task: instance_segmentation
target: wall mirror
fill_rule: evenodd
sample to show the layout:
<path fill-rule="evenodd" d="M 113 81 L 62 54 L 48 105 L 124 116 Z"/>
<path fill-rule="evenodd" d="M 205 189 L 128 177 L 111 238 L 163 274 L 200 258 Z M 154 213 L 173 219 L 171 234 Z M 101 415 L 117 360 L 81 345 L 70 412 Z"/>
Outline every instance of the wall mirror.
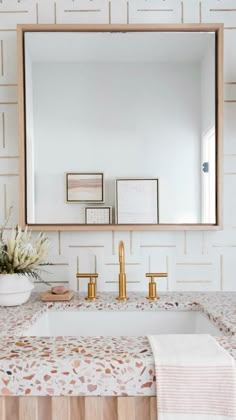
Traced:
<path fill-rule="evenodd" d="M 98 229 L 103 230 L 218 229 L 221 223 L 222 95 L 222 46 L 223 28 L 221 24 L 179 25 L 18 25 L 20 164 L 21 223 L 33 229 L 55 230 Z"/>

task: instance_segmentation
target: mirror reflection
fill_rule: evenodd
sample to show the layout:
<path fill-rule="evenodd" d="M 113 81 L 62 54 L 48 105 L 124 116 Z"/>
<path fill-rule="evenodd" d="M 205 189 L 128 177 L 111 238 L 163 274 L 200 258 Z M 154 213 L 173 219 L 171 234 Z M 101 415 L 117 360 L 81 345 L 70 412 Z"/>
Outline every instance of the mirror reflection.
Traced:
<path fill-rule="evenodd" d="M 26 201 L 27 223 L 32 224 L 156 224 L 216 224 L 216 166 L 215 101 L 215 32 L 44 32 L 25 32 L 24 37 L 26 138 Z"/>

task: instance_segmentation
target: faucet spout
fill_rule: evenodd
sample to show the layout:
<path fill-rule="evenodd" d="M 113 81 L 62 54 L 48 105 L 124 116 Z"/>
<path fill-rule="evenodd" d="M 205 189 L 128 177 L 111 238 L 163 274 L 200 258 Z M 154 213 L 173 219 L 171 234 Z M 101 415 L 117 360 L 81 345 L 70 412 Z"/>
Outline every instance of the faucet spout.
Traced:
<path fill-rule="evenodd" d="M 125 264 L 124 247 L 124 242 L 122 241 L 120 241 L 119 246 L 119 257 L 120 269 L 120 273 L 124 273 L 125 271 Z"/>
<path fill-rule="evenodd" d="M 119 262 L 120 266 L 119 279 L 119 295 L 117 298 L 118 300 L 123 301 L 127 300 L 126 289 L 126 283 L 125 264 L 125 258 L 124 243 L 125 242 L 121 241 L 119 243 Z"/>

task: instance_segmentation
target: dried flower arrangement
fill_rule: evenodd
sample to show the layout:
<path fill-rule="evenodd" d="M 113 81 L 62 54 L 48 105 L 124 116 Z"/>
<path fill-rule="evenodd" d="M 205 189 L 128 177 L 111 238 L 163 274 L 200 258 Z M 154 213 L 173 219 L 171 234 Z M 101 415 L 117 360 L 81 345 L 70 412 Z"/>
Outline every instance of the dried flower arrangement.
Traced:
<path fill-rule="evenodd" d="M 0 227 L 0 274 L 11 274 L 28 275 L 38 280 L 42 280 L 39 274 L 40 266 L 48 264 L 47 260 L 49 247 L 49 240 L 41 231 L 34 240 L 32 237 L 31 231 L 28 231 L 27 228 L 23 231 L 19 225 L 13 227 L 10 235 L 7 238 L 5 234 L 7 220 L 4 225 Z"/>

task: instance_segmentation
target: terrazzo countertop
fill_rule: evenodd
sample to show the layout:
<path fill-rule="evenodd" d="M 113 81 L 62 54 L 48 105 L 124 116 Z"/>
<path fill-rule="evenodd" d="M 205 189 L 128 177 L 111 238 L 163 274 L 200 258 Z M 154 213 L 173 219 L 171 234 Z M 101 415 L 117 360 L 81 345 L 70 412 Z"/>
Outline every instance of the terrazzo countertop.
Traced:
<path fill-rule="evenodd" d="M 106 396 L 156 396 L 154 361 L 150 346 L 147 337 L 143 336 L 137 337 L 71 337 L 26 337 L 21 335 L 45 312 L 51 309 L 64 311 L 73 310 L 83 311 L 98 310 L 114 311 L 112 310 L 154 311 L 158 309 L 169 310 L 199 310 L 206 313 L 224 335 L 215 338 L 236 360 L 236 293 L 229 292 L 189 293 L 168 292 L 160 294 L 160 300 L 153 302 L 148 301 L 143 295 L 136 293 L 129 294 L 129 300 L 125 302 L 118 302 L 113 294 L 104 294 L 94 302 L 87 302 L 82 295 L 75 295 L 70 302 L 44 303 L 40 301 L 39 294 L 33 294 L 26 304 L 16 307 L 8 308 L 0 307 L 0 395 L 14 395 L 55 396 L 64 395 L 73 396 L 77 395 Z"/>

